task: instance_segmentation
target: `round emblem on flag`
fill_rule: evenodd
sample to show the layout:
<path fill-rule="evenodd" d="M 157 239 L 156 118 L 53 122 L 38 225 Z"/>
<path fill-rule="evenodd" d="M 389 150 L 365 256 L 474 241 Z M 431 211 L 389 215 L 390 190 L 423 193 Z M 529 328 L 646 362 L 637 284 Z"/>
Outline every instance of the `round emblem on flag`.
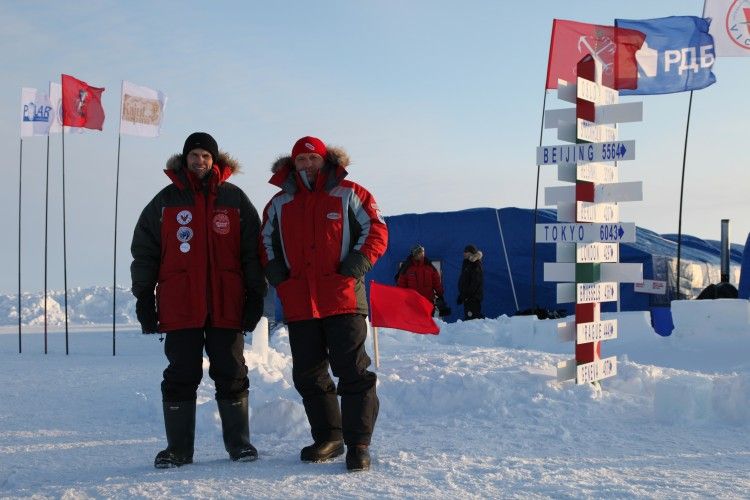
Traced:
<path fill-rule="evenodd" d="M 725 28 L 728 36 L 734 44 L 750 52 L 750 0 L 735 0 L 728 9 L 725 22 Z"/>
<path fill-rule="evenodd" d="M 180 242 L 185 243 L 191 240 L 194 234 L 193 230 L 187 226 L 183 226 L 178 229 L 177 234 L 177 238 Z"/>
<path fill-rule="evenodd" d="M 192 220 L 192 213 L 188 210 L 183 210 L 178 213 L 176 217 L 177 221 L 180 225 L 185 225 L 191 222 Z"/>
<path fill-rule="evenodd" d="M 190 251 L 191 247 L 189 243 L 185 242 L 181 244 L 179 248 L 182 253 L 186 253 Z"/>
<path fill-rule="evenodd" d="M 222 235 L 227 235 L 230 231 L 230 220 L 227 214 L 223 213 L 216 213 L 213 218 L 213 228 L 215 232 Z"/>

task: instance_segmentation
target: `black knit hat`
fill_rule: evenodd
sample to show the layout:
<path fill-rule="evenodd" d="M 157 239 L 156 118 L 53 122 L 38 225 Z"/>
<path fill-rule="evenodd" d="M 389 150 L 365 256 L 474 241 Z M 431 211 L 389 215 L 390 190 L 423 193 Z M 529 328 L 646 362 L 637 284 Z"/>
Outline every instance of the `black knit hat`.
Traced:
<path fill-rule="evenodd" d="M 471 244 L 470 244 L 465 247 L 464 252 L 470 252 L 468 253 L 476 254 L 478 251 L 477 247 Z"/>
<path fill-rule="evenodd" d="M 187 158 L 188 153 L 194 149 L 204 149 L 210 153 L 214 162 L 218 161 L 219 152 L 217 143 L 213 137 L 207 133 L 203 132 L 193 132 L 185 141 L 183 149 L 183 156 Z"/>

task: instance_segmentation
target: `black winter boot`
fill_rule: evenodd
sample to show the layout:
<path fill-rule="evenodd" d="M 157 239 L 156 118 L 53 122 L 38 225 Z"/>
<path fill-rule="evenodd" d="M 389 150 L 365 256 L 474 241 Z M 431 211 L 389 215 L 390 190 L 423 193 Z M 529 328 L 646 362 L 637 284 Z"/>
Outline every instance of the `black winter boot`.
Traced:
<path fill-rule="evenodd" d="M 301 451 L 300 460 L 304 462 L 321 462 L 330 460 L 343 454 L 344 452 L 344 444 L 342 439 L 337 441 L 327 441 L 317 442 L 312 445 L 304 447 Z"/>
<path fill-rule="evenodd" d="M 248 397 L 236 400 L 217 400 L 222 425 L 223 437 L 225 448 L 229 453 L 231 460 L 244 462 L 255 461 L 258 457 L 258 453 L 256 449 L 249 441 L 249 430 Z"/>
<path fill-rule="evenodd" d="M 196 403 L 194 400 L 179 402 L 163 402 L 164 419 L 168 446 L 157 454 L 154 463 L 155 468 L 171 468 L 193 463 Z"/>
<path fill-rule="evenodd" d="M 352 471 L 358 471 L 367 470 L 370 468 L 371 460 L 369 452 L 369 446 L 358 444 L 358 445 L 347 446 L 346 462 L 347 470 Z"/>

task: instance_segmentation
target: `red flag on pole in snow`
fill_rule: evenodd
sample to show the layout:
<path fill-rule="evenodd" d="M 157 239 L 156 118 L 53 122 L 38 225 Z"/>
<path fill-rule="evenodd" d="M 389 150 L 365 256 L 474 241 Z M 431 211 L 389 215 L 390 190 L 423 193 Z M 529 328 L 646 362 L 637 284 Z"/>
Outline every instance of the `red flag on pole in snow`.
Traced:
<path fill-rule="evenodd" d="M 601 63 L 603 69 L 602 84 L 614 89 L 637 89 L 638 68 L 635 53 L 641 48 L 646 36 L 639 31 L 611 26 L 596 25 L 571 21 L 554 19 L 549 54 L 546 89 L 558 89 L 558 78 L 574 84 L 576 80 L 576 65 L 581 58 L 588 54 Z"/>
<path fill-rule="evenodd" d="M 370 318 L 372 326 L 392 328 L 423 334 L 439 334 L 440 329 L 432 317 L 434 305 L 415 290 L 399 287 L 384 285 L 372 281 L 370 288 Z"/>
<path fill-rule="evenodd" d="M 63 125 L 67 126 L 84 128 L 102 130 L 105 114 L 101 102 L 101 95 L 105 89 L 90 86 L 86 83 L 71 76 L 62 74 L 62 105 Z"/>

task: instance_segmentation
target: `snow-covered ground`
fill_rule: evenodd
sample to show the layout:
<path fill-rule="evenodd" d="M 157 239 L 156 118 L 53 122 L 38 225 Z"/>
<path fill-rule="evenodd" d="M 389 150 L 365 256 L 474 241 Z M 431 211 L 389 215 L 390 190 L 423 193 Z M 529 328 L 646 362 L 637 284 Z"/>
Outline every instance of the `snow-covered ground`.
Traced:
<path fill-rule="evenodd" d="M 117 330 L 117 356 L 112 356 L 112 329 L 71 327 L 69 338 L 70 355 L 66 356 L 63 332 L 50 333 L 45 356 L 42 333 L 24 330 L 22 355 L 18 353 L 18 337 L 13 327 L 4 326 L 0 335 L 0 498 L 50 498 L 198 497 L 203 498 L 310 498 L 649 497 L 662 498 L 749 497 L 750 486 L 750 302 L 719 300 L 673 303 L 676 329 L 671 337 L 661 338 L 652 331 L 645 312 L 604 315 L 619 318 L 619 338 L 603 344 L 603 355 L 619 355 L 619 374 L 602 382 L 603 390 L 555 381 L 554 365 L 571 356 L 571 343 L 557 343 L 555 321 L 519 316 L 443 325 L 440 336 L 423 336 L 381 328 L 379 381 L 380 415 L 373 441 L 373 468 L 368 472 L 346 473 L 342 458 L 326 464 L 299 463 L 299 449 L 311 441 L 301 402 L 292 385 L 288 336 L 284 327 L 274 330 L 266 353 L 248 343 L 245 354 L 250 370 L 252 440 L 261 453 L 258 462 L 232 464 L 223 449 L 212 382 L 206 373 L 199 389 L 195 463 L 176 470 L 155 470 L 152 465 L 154 454 L 165 445 L 159 386 L 165 361 L 158 336 Z"/>

